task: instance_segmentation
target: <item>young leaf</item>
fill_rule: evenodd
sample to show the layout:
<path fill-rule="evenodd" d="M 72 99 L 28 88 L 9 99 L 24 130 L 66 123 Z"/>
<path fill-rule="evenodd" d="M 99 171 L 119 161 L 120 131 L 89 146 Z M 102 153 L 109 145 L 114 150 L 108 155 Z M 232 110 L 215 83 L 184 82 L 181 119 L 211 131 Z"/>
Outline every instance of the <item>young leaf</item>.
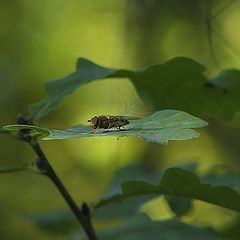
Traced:
<path fill-rule="evenodd" d="M 214 204 L 240 212 L 240 194 L 232 188 L 224 186 L 212 186 L 209 184 L 205 184 L 201 183 L 199 178 L 193 173 L 179 168 L 171 168 L 166 171 L 159 184 L 156 185 L 141 181 L 130 181 L 122 183 L 122 193 L 114 195 L 99 202 L 96 207 L 100 207 L 107 204 L 110 204 L 116 201 L 122 201 L 122 200 L 133 196 L 150 195 L 155 195 L 155 196 L 164 194 L 168 195 L 179 196 L 188 198 L 201 200 L 210 203 Z"/>
<path fill-rule="evenodd" d="M 207 79 L 204 75 L 205 67 L 190 58 L 182 57 L 176 57 L 162 64 L 158 64 L 139 70 L 132 71 L 128 70 L 120 70 L 104 67 L 96 64 L 86 59 L 82 58 L 78 60 L 75 72 L 63 78 L 53 81 L 44 82 L 44 87 L 48 95 L 46 98 L 30 106 L 30 113 L 33 118 L 38 119 L 48 114 L 58 107 L 65 97 L 72 93 L 80 86 L 94 80 L 108 78 L 129 78 L 132 82 L 141 96 L 143 97 L 147 96 L 155 106 L 157 108 L 165 107 L 166 108 L 183 110 L 190 113 L 198 116 L 203 113 L 224 117 L 231 118 L 235 112 L 239 111 L 240 108 L 238 103 L 240 99 L 239 95 L 240 87 L 240 70 L 227 70 L 212 79 Z M 223 106 L 220 109 L 219 105 Z"/>
<path fill-rule="evenodd" d="M 11 131 L 15 131 L 21 129 L 29 129 L 34 131 L 34 135 L 42 135 L 44 140 L 65 139 L 88 137 L 115 136 L 134 136 L 142 138 L 147 141 L 152 143 L 163 144 L 167 144 L 169 140 L 185 140 L 195 138 L 200 134 L 191 128 L 197 128 L 207 126 L 207 122 L 181 111 L 173 110 L 164 110 L 155 113 L 147 117 L 140 119 L 131 121 L 130 124 L 124 126 L 121 132 L 117 129 L 112 129 L 98 130 L 93 135 L 91 127 L 83 125 L 79 125 L 65 130 L 49 129 L 26 125 L 12 125 L 4 126 L 5 130 Z"/>

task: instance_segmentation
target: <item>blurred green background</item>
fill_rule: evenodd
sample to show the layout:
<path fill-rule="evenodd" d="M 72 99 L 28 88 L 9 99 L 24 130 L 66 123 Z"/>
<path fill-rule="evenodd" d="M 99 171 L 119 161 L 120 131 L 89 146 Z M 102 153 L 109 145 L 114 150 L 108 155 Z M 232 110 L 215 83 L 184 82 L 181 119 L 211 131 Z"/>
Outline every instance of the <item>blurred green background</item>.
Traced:
<path fill-rule="evenodd" d="M 239 17 L 240 1 L 221 0 L 217 1 L 209 0 L 185 0 L 181 1 L 173 0 L 125 0 L 120 1 L 104 0 L 100 1 L 94 0 L 44 0 L 40 1 L 26 0 L 0 0 L 1 33 L 0 42 L 1 51 L 0 60 L 0 103 L 1 126 L 15 122 L 18 113 L 27 114 L 27 106 L 43 98 L 45 94 L 41 84 L 46 80 L 57 79 L 74 71 L 77 57 L 87 58 L 101 65 L 118 68 L 134 69 L 161 62 L 176 56 L 185 56 L 193 58 L 207 67 L 207 75 L 212 76 L 225 68 L 238 68 L 240 63 L 239 32 L 240 21 Z M 162 167 L 190 161 L 198 162 L 199 172 L 215 169 L 227 169 L 239 172 L 240 154 L 238 145 L 239 137 L 239 117 L 237 114 L 234 120 L 227 122 L 206 118 L 212 123 L 208 130 L 201 130 L 201 137 L 195 140 L 178 142 L 172 142 L 167 146 L 152 145 L 135 138 L 108 138 L 42 142 L 45 151 L 56 171 L 77 202 L 85 201 L 90 202 L 97 201 L 106 189 L 115 170 L 131 162 L 144 162 Z M 65 203 L 49 180 L 42 176 L 28 172 L 0 174 L 0 238 L 4 240 L 19 239 L 53 239 L 53 235 L 42 231 L 21 216 L 25 213 L 35 213 L 67 208 Z M 108 79 L 87 84 L 71 96 L 53 113 L 39 122 L 42 127 L 65 128 L 80 123 L 86 123 L 88 119 L 98 114 L 127 115 L 143 116 L 151 112 L 153 108 L 139 98 L 129 79 L 120 80 Z M 196 201 L 194 209 L 184 220 L 202 226 L 208 225 L 221 229 L 227 221 L 231 221 L 235 214 L 228 210 Z M 27 145 L 8 136 L 0 135 L 1 156 L 0 161 L 1 166 L 10 166 L 34 160 L 35 156 Z M 159 200 L 146 207 L 153 217 L 164 219 L 173 216 L 163 200 Z M 60 235 L 58 239 L 65 239 Z"/>

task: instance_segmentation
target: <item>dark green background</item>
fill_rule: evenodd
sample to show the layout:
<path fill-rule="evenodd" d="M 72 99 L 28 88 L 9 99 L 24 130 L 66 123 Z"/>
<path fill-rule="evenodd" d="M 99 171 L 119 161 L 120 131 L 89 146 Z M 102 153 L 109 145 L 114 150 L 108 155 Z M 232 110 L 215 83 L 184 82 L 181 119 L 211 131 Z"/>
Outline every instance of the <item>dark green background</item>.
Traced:
<path fill-rule="evenodd" d="M 226 68 L 238 68 L 240 63 L 239 34 L 238 35 L 240 5 L 238 1 L 223 0 L 215 1 L 192 1 L 134 0 L 130 1 L 94 0 L 49 0 L 38 1 L 26 0 L 0 0 L 1 27 L 0 32 L 0 102 L 1 125 L 14 123 L 18 113 L 27 113 L 27 106 L 43 98 L 45 94 L 41 85 L 43 81 L 57 79 L 74 71 L 76 60 L 80 57 L 84 57 L 104 66 L 118 68 L 134 69 L 165 61 L 176 56 L 184 56 L 192 58 L 207 67 L 206 76 L 210 78 Z M 213 169 L 239 172 L 239 115 L 236 114 L 234 121 L 225 122 L 204 116 L 211 124 L 208 130 L 200 130 L 201 138 L 195 140 L 179 142 L 171 142 L 168 147 L 148 144 L 139 139 L 129 138 L 84 139 L 78 140 L 43 142 L 42 145 L 52 164 L 67 187 L 77 201 L 97 201 L 104 192 L 115 169 L 131 162 L 143 161 L 147 164 L 162 167 L 181 162 L 196 161 L 201 172 Z M 19 239 L 55 239 L 54 235 L 41 231 L 29 221 L 23 218 L 24 213 L 46 212 L 67 207 L 58 192 L 45 177 L 28 172 L 0 174 L 0 238 L 4 240 Z M 141 102 L 129 80 L 125 79 L 120 81 L 110 79 L 87 84 L 71 96 L 54 112 L 39 123 L 42 127 L 66 128 L 75 124 L 84 123 L 95 114 L 145 115 L 154 109 L 146 98 Z M 221 229 L 236 215 L 228 210 L 196 201 L 193 210 L 184 220 L 199 225 L 207 225 Z M 35 156 L 27 145 L 8 136 L 0 135 L 1 156 L 0 160 L 1 166 L 11 166 L 34 160 Z M 147 205 L 145 209 L 154 217 L 164 219 L 173 215 L 162 199 Z M 63 235 L 56 239 L 64 239 Z M 156 88 L 162 88 L 160 83 Z"/>

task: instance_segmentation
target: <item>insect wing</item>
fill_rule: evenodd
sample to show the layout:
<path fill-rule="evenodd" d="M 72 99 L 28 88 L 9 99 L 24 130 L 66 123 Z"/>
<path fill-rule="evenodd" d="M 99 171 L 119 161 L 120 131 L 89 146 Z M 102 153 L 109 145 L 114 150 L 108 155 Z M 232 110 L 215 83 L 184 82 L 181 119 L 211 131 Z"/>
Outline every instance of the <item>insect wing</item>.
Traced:
<path fill-rule="evenodd" d="M 116 117 L 127 120 L 133 120 L 142 119 L 138 117 L 126 116 L 114 116 Z"/>

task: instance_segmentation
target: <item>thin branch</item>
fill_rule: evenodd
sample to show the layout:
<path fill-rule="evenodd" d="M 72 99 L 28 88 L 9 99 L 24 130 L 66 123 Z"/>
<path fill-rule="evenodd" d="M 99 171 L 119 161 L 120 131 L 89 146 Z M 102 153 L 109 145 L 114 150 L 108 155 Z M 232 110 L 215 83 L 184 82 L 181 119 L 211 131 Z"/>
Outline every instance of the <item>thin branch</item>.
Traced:
<path fill-rule="evenodd" d="M 58 189 L 61 194 L 76 217 L 84 229 L 88 236 L 89 240 L 97 240 L 97 237 L 94 230 L 91 222 L 90 211 L 90 210 L 86 203 L 83 203 L 82 208 L 83 209 L 79 209 L 79 208 L 56 174 L 46 157 L 37 141 L 33 142 L 35 143 L 30 143 L 33 149 L 39 158 L 37 161 L 37 165 L 41 172 L 50 178 Z"/>
<path fill-rule="evenodd" d="M 212 15 L 211 20 L 214 20 L 215 19 L 221 14 L 229 7 L 235 2 L 236 2 L 236 0 L 232 0 L 228 2 L 216 12 L 216 13 Z"/>
<path fill-rule="evenodd" d="M 87 204 L 83 203 L 81 208 L 79 208 L 59 178 L 50 164 L 42 149 L 37 140 L 32 138 L 29 133 L 30 133 L 29 130 L 23 129 L 19 131 L 19 137 L 23 140 L 29 143 L 38 157 L 37 161 L 37 165 L 42 174 L 43 174 L 49 177 L 55 185 L 61 194 L 72 211 L 82 226 L 87 235 L 89 240 L 97 240 L 97 237 L 91 221 L 91 217 L 90 210 Z M 32 124 L 32 120 L 28 118 L 25 118 L 21 116 L 19 116 L 17 120 L 18 123 L 28 124 Z"/>
<path fill-rule="evenodd" d="M 214 61 L 217 66 L 218 64 L 218 62 L 214 48 L 213 40 L 212 27 L 213 29 L 212 22 L 212 15 L 213 5 L 213 1 L 208 1 L 210 2 L 207 2 L 206 14 L 205 19 L 207 31 L 207 36 L 210 52 Z"/>
<path fill-rule="evenodd" d="M 216 14 L 207 19 L 206 18 L 205 14 L 199 9 L 196 10 L 198 10 L 197 13 L 206 20 L 205 21 L 207 28 L 207 37 L 208 39 L 210 49 L 214 50 L 213 41 L 209 41 L 209 39 L 212 39 L 213 37 L 212 35 L 214 34 L 225 44 L 228 49 L 232 51 L 232 53 L 238 57 L 240 57 L 240 53 L 239 50 L 233 47 L 232 46 L 229 42 L 229 41 L 224 38 L 216 29 L 216 21 L 214 21 L 216 17 Z M 236 1 L 234 0 L 225 5 L 227 5 L 221 10 L 225 10 L 227 6 L 228 7 Z M 217 14 L 218 15 L 220 14 L 220 10 Z M 210 33 L 211 30 L 214 33 Z"/>

